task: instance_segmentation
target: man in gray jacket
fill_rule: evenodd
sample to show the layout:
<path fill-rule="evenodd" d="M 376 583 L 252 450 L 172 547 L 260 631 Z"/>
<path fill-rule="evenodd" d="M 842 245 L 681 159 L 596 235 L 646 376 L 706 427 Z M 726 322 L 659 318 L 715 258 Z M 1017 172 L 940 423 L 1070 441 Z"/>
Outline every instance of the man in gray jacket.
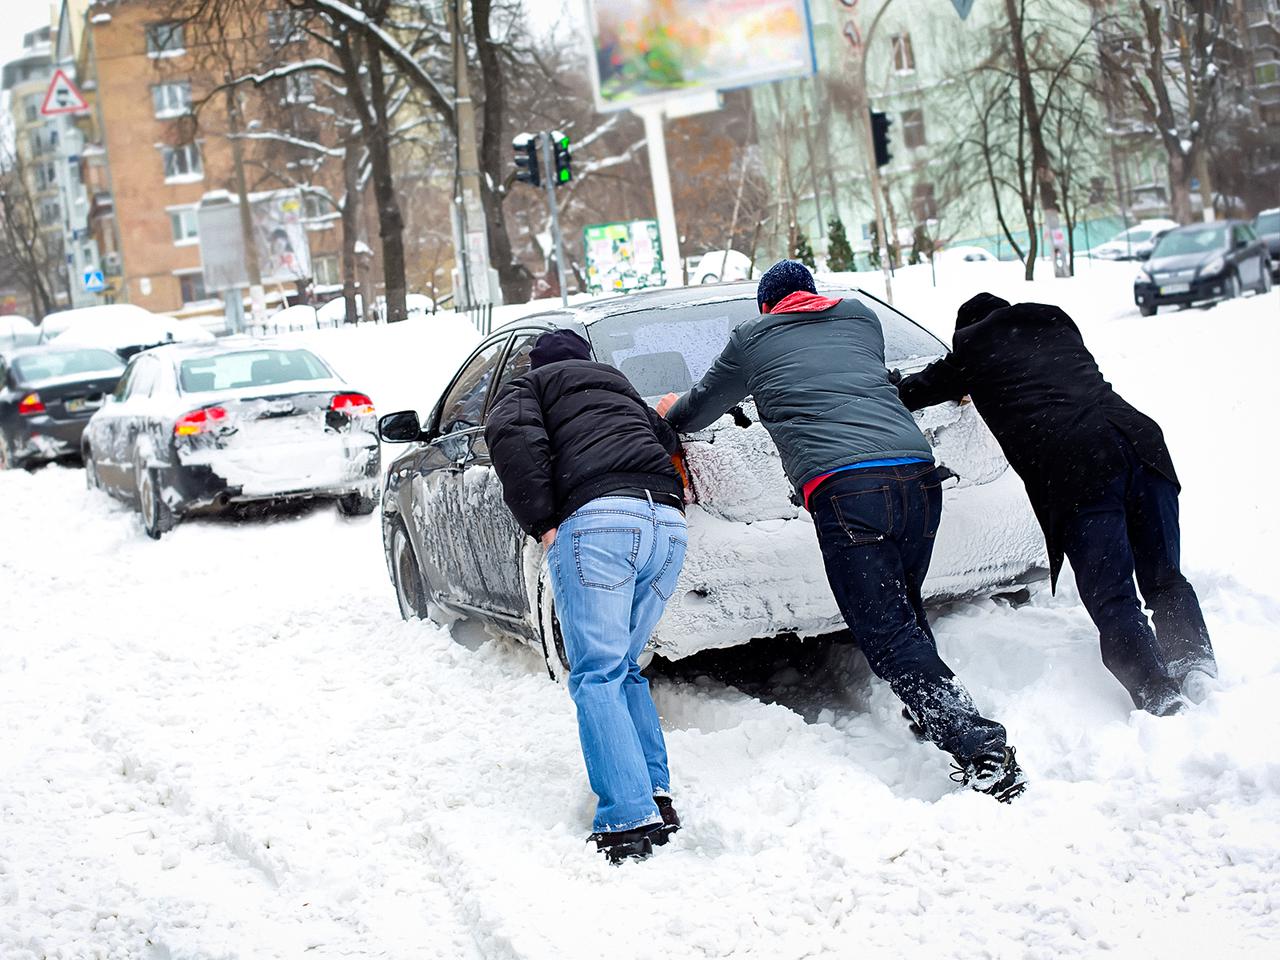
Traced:
<path fill-rule="evenodd" d="M 925 736 L 956 758 L 957 780 L 1006 802 L 1025 790 L 1025 780 L 1002 726 L 980 715 L 970 695 L 939 656 L 920 597 L 941 516 L 941 484 L 929 444 L 900 400 L 885 368 L 883 332 L 876 315 L 859 300 L 819 297 L 810 271 L 795 261 L 779 261 L 761 278 L 758 289 L 760 316 L 739 324 L 713 366 L 684 397 L 667 396 L 658 408 L 679 432 L 704 429 L 750 394 L 777 448 L 789 479 L 813 517 L 830 585 L 845 620 L 876 675 L 889 683 Z"/>

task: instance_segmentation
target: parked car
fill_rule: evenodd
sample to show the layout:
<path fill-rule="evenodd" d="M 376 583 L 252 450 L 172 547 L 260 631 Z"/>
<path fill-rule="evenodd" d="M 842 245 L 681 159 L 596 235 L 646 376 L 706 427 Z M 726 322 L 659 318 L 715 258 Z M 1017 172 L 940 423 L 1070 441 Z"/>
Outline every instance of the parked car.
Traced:
<path fill-rule="evenodd" d="M 1179 226 L 1175 221 L 1160 219 L 1142 220 L 1136 225 L 1121 232 L 1105 242 L 1097 245 L 1085 252 L 1087 256 L 1099 259 L 1120 260 L 1142 260 L 1148 257 L 1161 237 Z"/>
<path fill-rule="evenodd" d="M 33 345 L 39 342 L 39 329 L 26 318 L 18 315 L 0 315 L 0 350 L 13 350 L 21 347 Z"/>
<path fill-rule="evenodd" d="M 1272 279 L 1270 258 L 1266 246 L 1259 238 L 1252 225 L 1245 221 L 1220 221 L 1190 225 L 1173 230 L 1161 239 L 1134 282 L 1134 300 L 1143 316 L 1154 315 L 1160 305 L 1188 305 L 1199 302 L 1230 299 L 1249 289 L 1264 293 L 1270 290 Z"/>
<path fill-rule="evenodd" d="M 281 342 L 232 336 L 213 344 L 171 345 L 135 355 L 109 401 L 92 417 L 81 442 L 88 484 L 138 505 L 145 532 L 155 540 L 185 515 L 220 511 L 243 502 L 331 498 L 345 515 L 372 513 L 377 503 L 380 457 L 373 406 L 368 396 L 351 388 L 315 353 Z"/>
<path fill-rule="evenodd" d="M 940 249 L 933 258 L 939 263 L 954 263 L 999 262 L 999 258 L 994 254 L 984 248 L 976 246 L 957 246 Z"/>
<path fill-rule="evenodd" d="M 409 444 L 391 464 L 384 483 L 382 520 L 386 561 L 404 618 L 426 617 L 432 605 L 499 625 L 541 649 L 554 676 L 565 666 L 539 546 L 523 534 L 506 507 L 484 438 L 485 415 L 506 384 L 527 370 L 534 340 L 547 329 L 570 327 L 590 339 L 596 358 L 620 368 L 650 403 L 670 390 L 685 391 L 707 370 L 737 324 L 757 312 L 754 282 L 635 293 L 532 316 L 487 336 L 460 367 L 424 424 L 413 411 L 389 414 L 379 422 L 382 440 Z M 707 649 L 778 635 L 819 636 L 840 629 L 842 621 L 826 581 L 812 521 L 794 502 L 776 449 L 749 401 L 708 429 L 685 437 L 686 460 L 698 501 L 689 511 L 689 551 L 679 583 L 650 647 L 674 660 Z M 924 411 L 917 417 L 947 472 L 944 513 L 926 594 L 934 598 L 975 594 L 1038 575 L 1045 548 L 1023 490 L 973 406 L 947 404 Z M 864 291 L 822 286 L 832 296 L 856 296 L 878 313 L 885 333 L 888 365 L 912 373 L 946 352 L 943 342 Z"/>
<path fill-rule="evenodd" d="M 45 342 L 69 346 L 95 347 L 115 351 L 123 361 L 150 347 L 179 342 L 210 342 L 215 336 L 196 322 L 177 320 L 128 304 L 110 304 L 65 311 L 47 316 L 42 324 Z"/>
<path fill-rule="evenodd" d="M 1253 223 L 1254 228 L 1259 237 L 1267 246 L 1271 262 L 1273 280 L 1280 280 L 1280 207 L 1262 211 L 1255 219 Z"/>
<path fill-rule="evenodd" d="M 95 349 L 60 349 L 45 347 L 31 347 L 0 355 L 0 469 L 29 466 L 44 462 L 79 458 L 81 435 L 91 416 L 115 388 L 125 366 L 112 352 Z"/>

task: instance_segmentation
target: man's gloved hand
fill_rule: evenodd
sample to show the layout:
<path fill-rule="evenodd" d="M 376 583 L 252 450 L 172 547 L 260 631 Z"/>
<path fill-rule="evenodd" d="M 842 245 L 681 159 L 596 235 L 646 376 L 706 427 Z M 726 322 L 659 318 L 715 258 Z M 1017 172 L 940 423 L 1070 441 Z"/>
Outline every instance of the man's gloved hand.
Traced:
<path fill-rule="evenodd" d="M 655 409 L 659 416 L 665 417 L 671 408 L 678 401 L 679 397 L 676 393 L 672 392 L 663 396 L 655 405 Z"/>
<path fill-rule="evenodd" d="M 903 377 L 899 369 L 895 368 L 888 372 L 888 381 L 895 386 L 899 386 L 903 378 Z"/>

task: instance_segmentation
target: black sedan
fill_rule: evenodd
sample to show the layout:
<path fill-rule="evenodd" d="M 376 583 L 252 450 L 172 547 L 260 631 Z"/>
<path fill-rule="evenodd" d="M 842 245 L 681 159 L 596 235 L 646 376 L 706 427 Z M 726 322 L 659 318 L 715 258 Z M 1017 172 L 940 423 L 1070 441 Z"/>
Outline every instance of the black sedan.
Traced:
<path fill-rule="evenodd" d="M 1260 238 L 1267 246 L 1270 255 L 1273 280 L 1280 280 L 1280 207 L 1263 211 L 1254 219 L 1254 228 Z"/>
<path fill-rule="evenodd" d="M 552 675 L 560 675 L 565 664 L 540 546 L 517 527 L 490 461 L 482 424 L 505 384 L 528 370 L 533 343 L 544 330 L 569 327 L 589 338 L 595 357 L 620 369 L 649 403 L 671 390 L 684 392 L 709 368 L 737 324 L 758 313 L 754 283 L 735 282 L 611 297 L 525 318 L 484 338 L 461 366 L 423 426 L 414 411 L 388 414 L 379 423 L 383 440 L 409 444 L 388 467 L 382 500 L 384 548 L 402 617 L 425 618 L 434 608 L 487 621 L 527 641 L 543 654 Z M 776 448 L 749 400 L 727 417 L 685 438 L 685 459 L 698 502 L 689 509 L 689 553 L 677 587 L 650 646 L 670 660 L 763 637 L 825 635 L 840 629 L 841 615 L 826 584 L 819 548 L 809 516 L 795 504 Z M 1018 478 L 971 405 L 944 404 L 916 415 L 945 473 L 943 515 L 925 594 L 933 598 L 973 595 L 1036 577 L 1043 562 L 1043 541 Z M 946 352 L 945 346 L 924 329 L 863 291 L 822 288 L 833 296 L 856 296 L 880 317 L 888 365 L 912 373 Z"/>
<path fill-rule="evenodd" d="M 79 459 L 82 434 L 90 418 L 116 386 L 125 367 L 119 358 L 107 350 L 90 349 L 35 347 L 0 356 L 0 469 L 33 466 L 42 462 Z"/>
<path fill-rule="evenodd" d="M 326 498 L 335 500 L 340 511 L 348 515 L 372 513 L 377 504 L 380 458 L 373 404 L 368 396 L 349 387 L 318 355 L 296 346 L 247 338 L 231 338 L 214 343 L 164 346 L 136 355 L 129 363 L 115 393 L 90 421 L 81 443 L 88 482 L 138 506 L 146 533 L 156 540 L 182 516 L 218 511 L 247 502 Z"/>
<path fill-rule="evenodd" d="M 1195 303 L 1231 299 L 1248 289 L 1263 293 L 1270 290 L 1272 281 L 1270 257 L 1265 243 L 1260 240 L 1252 224 L 1244 221 L 1223 221 L 1179 227 L 1161 238 L 1134 283 L 1134 300 L 1143 316 L 1153 316 L 1161 305 L 1187 306 Z"/>

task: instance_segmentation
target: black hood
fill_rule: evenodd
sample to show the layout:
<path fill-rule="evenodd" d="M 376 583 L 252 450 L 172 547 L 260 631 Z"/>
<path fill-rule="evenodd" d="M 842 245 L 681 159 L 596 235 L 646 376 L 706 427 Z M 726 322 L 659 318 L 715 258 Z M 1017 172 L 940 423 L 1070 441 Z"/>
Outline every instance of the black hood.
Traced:
<path fill-rule="evenodd" d="M 957 315 L 955 329 L 959 331 L 984 319 L 995 311 L 1010 306 L 1009 302 L 992 294 L 984 292 L 978 294 L 960 306 Z"/>
<path fill-rule="evenodd" d="M 539 336 L 530 355 L 531 368 L 535 369 L 555 362 L 567 360 L 591 360 L 591 347 L 587 340 L 572 330 L 559 329 L 547 332 Z"/>

